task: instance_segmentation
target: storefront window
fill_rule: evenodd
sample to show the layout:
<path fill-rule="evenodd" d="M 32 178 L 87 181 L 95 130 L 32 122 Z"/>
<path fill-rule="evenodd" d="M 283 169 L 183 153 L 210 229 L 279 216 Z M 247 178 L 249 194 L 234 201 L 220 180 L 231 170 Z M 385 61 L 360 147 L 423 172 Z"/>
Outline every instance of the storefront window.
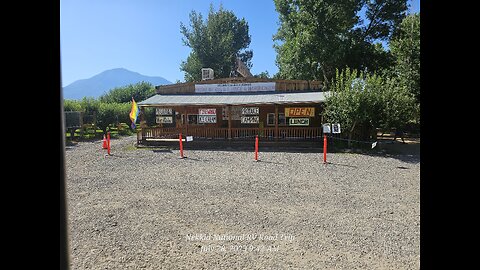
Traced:
<path fill-rule="evenodd" d="M 187 117 L 189 126 L 191 124 L 197 124 L 198 122 L 197 123 L 198 119 L 198 115 L 194 114 L 188 114 Z"/>
<path fill-rule="evenodd" d="M 270 126 L 274 126 L 275 124 L 275 114 L 273 113 L 268 113 L 267 116 L 267 125 Z M 286 125 L 286 121 L 285 114 L 283 113 L 279 113 L 279 120 L 278 124 L 282 126 L 282 125 L 284 126 Z"/>

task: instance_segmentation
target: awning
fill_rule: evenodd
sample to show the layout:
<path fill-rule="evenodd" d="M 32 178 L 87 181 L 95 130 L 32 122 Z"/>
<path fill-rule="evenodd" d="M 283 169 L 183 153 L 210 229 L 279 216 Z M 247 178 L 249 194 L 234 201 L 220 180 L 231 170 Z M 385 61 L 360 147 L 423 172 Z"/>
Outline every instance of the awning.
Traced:
<path fill-rule="evenodd" d="M 321 103 L 325 102 L 325 95 L 329 92 L 306 92 L 284 93 L 274 92 L 264 93 L 251 93 L 247 94 L 243 93 L 215 94 L 158 94 L 143 101 L 138 103 L 139 107 L 157 106 L 190 106 L 217 105 L 251 105 L 274 104 L 291 104 L 314 103 Z"/>

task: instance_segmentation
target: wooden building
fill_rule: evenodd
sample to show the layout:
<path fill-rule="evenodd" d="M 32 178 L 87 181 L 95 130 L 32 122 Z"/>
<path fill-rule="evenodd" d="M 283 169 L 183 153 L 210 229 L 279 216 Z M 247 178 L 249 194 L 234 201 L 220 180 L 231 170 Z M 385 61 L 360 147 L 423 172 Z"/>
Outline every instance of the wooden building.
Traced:
<path fill-rule="evenodd" d="M 321 137 L 322 111 L 326 92 L 321 92 L 322 86 L 319 81 L 293 80 L 279 80 L 248 77 L 249 78 L 228 78 L 159 86 L 156 87 L 157 95 L 138 103 L 141 111 L 141 130 L 137 135 L 138 143 L 144 143 L 150 141 L 178 138 L 180 132 L 185 136 L 192 136 L 197 140 L 234 140 L 251 139 L 257 135 L 261 138 L 269 140 L 312 140 Z M 157 127 L 148 127 L 143 116 L 146 107 L 155 107 Z"/>

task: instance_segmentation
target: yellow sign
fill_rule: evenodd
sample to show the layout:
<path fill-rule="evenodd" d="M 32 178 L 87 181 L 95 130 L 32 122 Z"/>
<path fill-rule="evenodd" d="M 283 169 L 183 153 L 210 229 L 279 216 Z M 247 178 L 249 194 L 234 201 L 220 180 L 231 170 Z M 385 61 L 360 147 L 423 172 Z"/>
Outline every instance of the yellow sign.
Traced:
<path fill-rule="evenodd" d="M 314 117 L 315 115 L 315 108 L 313 107 L 293 107 L 291 108 L 285 108 L 285 117 Z"/>

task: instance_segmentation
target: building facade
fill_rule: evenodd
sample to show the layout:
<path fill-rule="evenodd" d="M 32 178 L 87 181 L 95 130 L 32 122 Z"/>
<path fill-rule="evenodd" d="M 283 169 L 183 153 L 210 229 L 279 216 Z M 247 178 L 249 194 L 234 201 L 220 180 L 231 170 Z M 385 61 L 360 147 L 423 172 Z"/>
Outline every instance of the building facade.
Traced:
<path fill-rule="evenodd" d="M 157 95 L 138 103 L 141 111 L 141 131 L 137 133 L 138 142 L 159 141 L 177 138 L 180 132 L 186 136 L 192 136 L 197 140 L 237 140 L 248 139 L 256 136 L 270 140 L 312 140 L 321 136 L 322 115 L 326 92 L 321 92 L 322 86 L 319 81 L 262 79 L 249 77 L 250 78 L 233 78 L 210 80 L 161 86 L 156 87 Z M 157 126 L 153 127 L 148 127 L 143 116 L 146 107 L 151 107 L 155 109 Z"/>

